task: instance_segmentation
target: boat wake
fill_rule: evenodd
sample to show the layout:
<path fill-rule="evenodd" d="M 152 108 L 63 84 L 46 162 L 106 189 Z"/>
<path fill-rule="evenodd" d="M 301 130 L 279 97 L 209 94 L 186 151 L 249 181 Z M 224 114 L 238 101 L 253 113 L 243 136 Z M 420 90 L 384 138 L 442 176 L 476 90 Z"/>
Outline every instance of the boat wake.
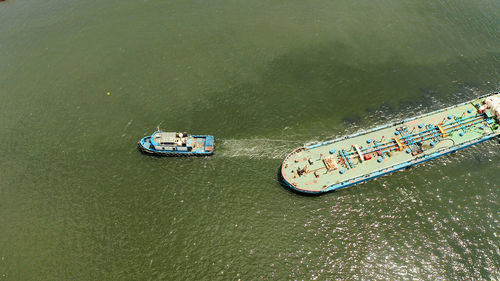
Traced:
<path fill-rule="evenodd" d="M 282 159 L 293 149 L 301 145 L 301 143 L 296 141 L 277 139 L 226 139 L 224 140 L 220 140 L 217 146 L 217 154 L 226 157 L 241 157 L 261 159 Z"/>

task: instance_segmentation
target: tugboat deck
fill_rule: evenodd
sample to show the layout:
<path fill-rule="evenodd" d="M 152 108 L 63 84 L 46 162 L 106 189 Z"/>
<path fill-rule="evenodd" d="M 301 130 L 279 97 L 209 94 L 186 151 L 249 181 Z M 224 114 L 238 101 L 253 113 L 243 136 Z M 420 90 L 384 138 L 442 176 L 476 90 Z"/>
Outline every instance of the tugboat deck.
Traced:
<path fill-rule="evenodd" d="M 138 148 L 144 153 L 162 156 L 202 156 L 213 155 L 215 148 L 215 140 L 213 136 L 209 135 L 189 135 L 186 133 L 164 132 L 158 130 L 150 136 L 142 138 L 138 143 Z"/>

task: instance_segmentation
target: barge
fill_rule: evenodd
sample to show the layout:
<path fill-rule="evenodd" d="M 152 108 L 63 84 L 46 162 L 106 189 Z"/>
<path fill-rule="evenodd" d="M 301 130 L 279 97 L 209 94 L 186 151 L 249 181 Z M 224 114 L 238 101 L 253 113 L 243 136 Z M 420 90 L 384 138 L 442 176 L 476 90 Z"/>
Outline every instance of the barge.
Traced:
<path fill-rule="evenodd" d="M 204 156 L 213 155 L 215 148 L 215 138 L 210 135 L 191 135 L 185 132 L 180 133 L 174 132 L 164 132 L 159 129 L 150 136 L 147 136 L 141 139 L 138 143 L 138 149 L 144 153 L 161 156 Z"/>
<path fill-rule="evenodd" d="M 335 139 L 297 148 L 286 156 L 281 166 L 281 179 L 284 184 L 293 190 L 301 193 L 318 194 L 342 189 L 430 160 L 496 137 L 500 135 L 500 93 L 493 93 L 450 107 L 365 131 Z"/>

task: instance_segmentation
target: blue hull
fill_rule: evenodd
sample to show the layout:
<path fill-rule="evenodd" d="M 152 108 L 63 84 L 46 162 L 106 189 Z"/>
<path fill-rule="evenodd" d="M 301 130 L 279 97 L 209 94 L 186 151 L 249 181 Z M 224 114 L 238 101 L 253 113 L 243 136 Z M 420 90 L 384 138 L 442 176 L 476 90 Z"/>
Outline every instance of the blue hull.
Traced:
<path fill-rule="evenodd" d="M 201 138 L 210 139 L 213 143 L 213 150 L 209 151 L 205 151 L 204 149 L 198 149 L 190 151 L 179 151 L 173 150 L 175 151 L 158 150 L 154 148 L 151 144 L 151 136 L 143 137 L 138 143 L 138 147 L 140 151 L 146 154 L 161 156 L 179 157 L 180 156 L 208 156 L 213 155 L 215 147 L 215 141 L 212 136 L 204 135 L 196 135 L 195 138 Z"/>
<path fill-rule="evenodd" d="M 496 134 L 492 134 L 483 137 L 474 141 L 460 145 L 447 149 L 444 151 L 439 151 L 435 153 L 423 156 L 423 157 L 417 160 L 410 161 L 381 170 L 374 172 L 368 177 L 363 177 L 355 178 L 351 181 L 347 183 L 344 182 L 337 184 L 332 185 L 319 192 L 313 192 L 302 190 L 297 189 L 285 179 L 286 178 L 281 177 L 282 181 L 286 186 L 295 191 L 300 193 L 319 194 L 330 192 L 347 188 L 366 181 L 370 180 L 413 166 L 420 164 L 439 157 L 445 155 L 458 151 L 471 146 L 494 138 L 499 136 Z"/>

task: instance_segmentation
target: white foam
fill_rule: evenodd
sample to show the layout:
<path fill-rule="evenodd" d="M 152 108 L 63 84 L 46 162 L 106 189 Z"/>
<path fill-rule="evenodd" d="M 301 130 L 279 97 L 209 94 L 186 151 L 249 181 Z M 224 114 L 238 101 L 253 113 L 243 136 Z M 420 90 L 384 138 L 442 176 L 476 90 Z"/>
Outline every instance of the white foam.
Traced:
<path fill-rule="evenodd" d="M 264 159 L 282 159 L 295 148 L 300 146 L 301 144 L 295 141 L 279 139 L 263 139 L 225 139 L 220 141 L 217 148 L 218 154 L 227 157 L 240 157 Z"/>

